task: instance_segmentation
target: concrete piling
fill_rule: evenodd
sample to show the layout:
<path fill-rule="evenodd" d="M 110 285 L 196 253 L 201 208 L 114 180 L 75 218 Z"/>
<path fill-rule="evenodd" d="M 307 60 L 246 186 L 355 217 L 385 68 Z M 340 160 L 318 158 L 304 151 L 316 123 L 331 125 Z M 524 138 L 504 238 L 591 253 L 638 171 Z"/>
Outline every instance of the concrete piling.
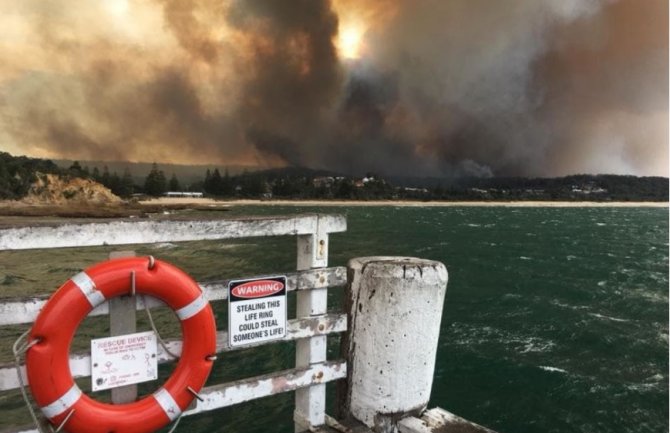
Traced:
<path fill-rule="evenodd" d="M 349 273 L 346 303 L 349 327 L 342 343 L 342 351 L 348 362 L 348 380 L 338 391 L 339 416 L 355 418 L 379 433 L 397 432 L 397 421 L 407 416 L 418 416 L 427 406 L 431 392 L 442 312 L 448 276 L 445 266 L 439 262 L 415 258 L 397 257 L 364 257 L 350 260 L 348 266 Z"/>

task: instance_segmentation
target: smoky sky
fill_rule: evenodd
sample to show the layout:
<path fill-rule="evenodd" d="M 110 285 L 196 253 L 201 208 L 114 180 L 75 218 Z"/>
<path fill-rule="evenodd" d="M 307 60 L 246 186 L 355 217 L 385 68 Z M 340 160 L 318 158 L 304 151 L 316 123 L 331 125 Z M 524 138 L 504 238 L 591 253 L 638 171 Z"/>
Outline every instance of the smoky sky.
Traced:
<path fill-rule="evenodd" d="M 0 150 L 40 156 L 80 159 L 150 161 L 219 165 L 302 166 L 359 174 L 372 171 L 387 175 L 422 176 L 550 176 L 580 173 L 668 174 L 668 2 L 661 0 L 456 0 L 394 1 L 366 0 L 212 0 L 22 1 L 0 0 L 4 12 L 0 23 Z M 348 49 L 341 40 L 347 34 L 355 34 Z"/>

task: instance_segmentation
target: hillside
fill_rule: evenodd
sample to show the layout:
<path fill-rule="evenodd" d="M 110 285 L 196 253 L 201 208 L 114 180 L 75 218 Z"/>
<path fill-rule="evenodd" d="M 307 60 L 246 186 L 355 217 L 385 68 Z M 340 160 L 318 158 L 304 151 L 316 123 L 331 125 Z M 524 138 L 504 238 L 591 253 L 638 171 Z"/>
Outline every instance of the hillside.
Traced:
<path fill-rule="evenodd" d="M 64 175 L 36 173 L 36 179 L 29 188 L 27 194 L 21 201 L 27 204 L 52 205 L 64 205 L 68 204 L 89 205 L 101 205 L 120 204 L 122 200 L 101 184 L 90 179 L 85 179 Z"/>
<path fill-rule="evenodd" d="M 107 188 L 94 180 L 84 176 L 79 176 L 71 171 L 62 169 L 50 160 L 20 156 L 16 157 L 4 152 L 0 152 L 0 199 L 7 200 L 17 200 L 24 204 L 35 205 L 62 205 L 66 204 L 89 205 L 111 205 L 120 203 L 122 200 Z"/>
<path fill-rule="evenodd" d="M 61 174 L 62 170 L 57 165 L 51 161 L 37 158 L 32 158 L 24 156 L 13 156 L 5 152 L 0 152 L 0 199 L 9 199 L 16 200 L 24 197 L 33 183 L 37 180 L 36 175 L 37 172 L 54 174 Z"/>

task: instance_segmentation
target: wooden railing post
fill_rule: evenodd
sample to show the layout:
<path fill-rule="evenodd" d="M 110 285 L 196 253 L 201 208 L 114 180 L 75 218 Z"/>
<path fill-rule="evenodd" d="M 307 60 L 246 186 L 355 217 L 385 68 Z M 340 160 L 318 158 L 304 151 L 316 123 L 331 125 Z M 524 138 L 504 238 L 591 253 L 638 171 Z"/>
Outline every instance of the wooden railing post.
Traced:
<path fill-rule="evenodd" d="M 306 431 L 312 426 L 322 425 L 325 421 L 325 415 L 326 393 L 325 384 L 318 384 L 306 388 L 297 390 L 295 394 L 295 411 L 294 416 L 296 432 Z M 328 234 L 320 223 L 320 217 L 317 221 L 315 233 L 307 235 L 298 235 L 297 246 L 297 270 L 303 270 L 326 267 L 328 263 Z M 300 340 L 296 343 L 296 368 L 306 367 L 326 360 L 327 341 L 325 336 L 317 336 Z M 299 318 L 319 315 L 327 312 L 327 288 L 301 292 L 297 292 L 297 301 L 296 316 Z"/>
<path fill-rule="evenodd" d="M 347 382 L 338 391 L 338 402 L 340 406 L 340 417 L 353 417 L 379 433 L 396 432 L 398 420 L 410 415 L 419 415 L 426 407 L 430 397 L 444 300 L 447 282 L 447 270 L 441 262 L 413 258 L 393 257 L 367 257 L 352 259 L 347 266 L 349 274 L 347 290 L 348 330 L 343 341 L 342 348 L 347 361 Z"/>
<path fill-rule="evenodd" d="M 126 296 L 116 297 L 109 300 L 110 336 L 117 336 L 136 332 L 136 303 L 135 296 Z M 137 385 L 127 385 L 111 389 L 111 394 L 112 402 L 116 404 L 129 403 L 135 401 L 138 395 L 138 390 Z M 126 257 L 136 257 L 135 251 L 116 251 L 109 254 L 110 259 Z M 129 288 L 132 275 L 128 274 Z"/>

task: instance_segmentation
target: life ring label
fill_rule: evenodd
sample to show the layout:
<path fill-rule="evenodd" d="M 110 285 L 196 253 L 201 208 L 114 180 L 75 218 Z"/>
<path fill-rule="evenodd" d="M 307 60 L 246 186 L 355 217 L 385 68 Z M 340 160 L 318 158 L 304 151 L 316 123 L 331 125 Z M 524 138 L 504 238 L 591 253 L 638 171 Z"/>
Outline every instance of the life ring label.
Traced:
<path fill-rule="evenodd" d="M 128 334 L 91 340 L 91 385 L 94 392 L 158 379 L 157 354 L 157 340 L 153 330 L 139 333 Z"/>

